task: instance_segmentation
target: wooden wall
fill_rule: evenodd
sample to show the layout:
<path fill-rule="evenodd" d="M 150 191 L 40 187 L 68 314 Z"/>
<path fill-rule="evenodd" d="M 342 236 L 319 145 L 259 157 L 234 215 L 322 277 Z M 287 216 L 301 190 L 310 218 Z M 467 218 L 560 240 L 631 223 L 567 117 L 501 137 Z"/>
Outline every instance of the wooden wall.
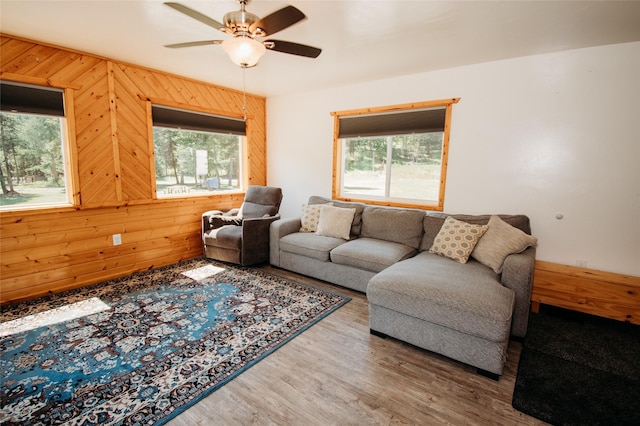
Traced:
<path fill-rule="evenodd" d="M 179 107 L 187 107 L 234 117 L 242 117 L 243 93 L 140 67 L 7 35 L 0 35 L 0 79 L 64 88 L 72 179 L 74 183 L 75 207 L 8 212 L 0 212 L 0 303 L 30 298 L 89 284 L 201 255 L 200 217 L 203 210 L 239 207 L 245 193 L 164 199 L 155 199 L 155 176 L 153 170 L 153 142 L 151 138 L 150 102 Z M 266 184 L 266 100 L 262 97 L 247 95 L 247 184 Z M 112 234 L 122 233 L 122 245 L 112 246 Z"/>
<path fill-rule="evenodd" d="M 640 325 L 640 277 L 631 276 L 536 260 L 532 292 L 532 311 L 538 312 L 540 303 L 547 304 Z"/>

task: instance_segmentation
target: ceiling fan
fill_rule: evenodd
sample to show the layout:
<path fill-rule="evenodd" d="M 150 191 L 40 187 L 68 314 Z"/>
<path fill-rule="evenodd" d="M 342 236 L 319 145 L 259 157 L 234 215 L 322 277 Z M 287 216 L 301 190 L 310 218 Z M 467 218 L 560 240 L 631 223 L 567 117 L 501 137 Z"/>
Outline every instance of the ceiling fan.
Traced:
<path fill-rule="evenodd" d="M 208 40 L 164 45 L 169 48 L 179 48 L 217 44 L 221 45 L 232 61 L 243 68 L 247 68 L 255 66 L 267 49 L 289 54 L 306 57 L 315 58 L 320 55 L 322 49 L 293 42 L 272 39 L 260 40 L 284 29 L 306 18 L 302 12 L 293 6 L 287 6 L 272 13 L 261 19 L 257 16 L 247 11 L 246 6 L 249 0 L 238 0 L 240 10 L 230 12 L 224 15 L 222 23 L 179 3 L 171 2 L 163 3 L 168 6 L 198 21 L 234 37 L 223 40 Z"/>

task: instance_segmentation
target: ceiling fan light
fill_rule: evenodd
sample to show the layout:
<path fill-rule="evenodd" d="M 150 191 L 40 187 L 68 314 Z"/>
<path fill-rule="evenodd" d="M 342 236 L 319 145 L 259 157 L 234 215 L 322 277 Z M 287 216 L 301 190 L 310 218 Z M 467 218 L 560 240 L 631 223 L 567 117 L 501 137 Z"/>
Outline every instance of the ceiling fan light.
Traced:
<path fill-rule="evenodd" d="M 255 66 L 264 54 L 266 50 L 265 46 L 261 43 L 251 38 L 244 36 L 224 40 L 222 43 L 223 48 L 233 62 L 243 68 L 247 68 Z"/>

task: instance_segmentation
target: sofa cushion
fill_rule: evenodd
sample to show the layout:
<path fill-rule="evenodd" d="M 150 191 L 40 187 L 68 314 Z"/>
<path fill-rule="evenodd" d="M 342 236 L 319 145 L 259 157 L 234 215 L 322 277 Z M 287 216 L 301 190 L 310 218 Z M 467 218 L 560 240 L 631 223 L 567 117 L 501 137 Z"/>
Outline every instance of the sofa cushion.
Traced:
<path fill-rule="evenodd" d="M 429 252 L 435 254 L 441 255 L 461 263 L 466 263 L 481 236 L 488 230 L 488 225 L 474 225 L 448 217 L 434 240 L 434 243 Z"/>
<path fill-rule="evenodd" d="M 404 244 L 416 249 L 419 247 L 423 232 L 423 220 L 426 212 L 420 210 L 391 208 L 370 206 L 366 206 L 362 215 L 362 227 L 361 236 L 364 237 L 378 239 Z"/>
<path fill-rule="evenodd" d="M 492 215 L 479 215 L 447 214 L 443 213 L 429 212 L 424 218 L 423 223 L 424 229 L 424 233 L 419 250 L 422 251 L 427 251 L 432 247 L 435 237 L 442 227 L 446 218 L 450 216 L 458 220 L 477 225 L 486 225 Z M 530 221 L 526 215 L 509 215 L 499 214 L 498 216 L 507 223 L 521 230 L 527 234 L 531 234 Z"/>
<path fill-rule="evenodd" d="M 316 232 L 320 216 L 320 209 L 323 204 L 315 204 L 311 205 L 302 205 L 301 226 L 299 232 Z M 332 205 L 332 203 L 328 203 L 325 205 Z"/>
<path fill-rule="evenodd" d="M 342 208 L 356 208 L 351 228 L 351 238 L 359 236 L 361 231 L 362 217 L 362 213 L 364 209 L 365 204 L 353 202 L 346 202 L 334 200 L 328 198 L 317 196 L 311 196 L 308 201 L 308 205 L 315 204 L 325 204 L 331 202 L 334 206 Z"/>
<path fill-rule="evenodd" d="M 350 234 L 351 226 L 355 212 L 355 208 L 343 208 L 331 206 L 327 204 L 323 204 L 320 209 L 320 214 L 316 234 L 324 236 L 339 238 L 347 240 L 350 238 Z"/>
<path fill-rule="evenodd" d="M 370 303 L 449 328 L 497 342 L 505 341 L 509 335 L 515 296 L 514 291 L 501 285 L 495 272 L 472 259 L 466 264 L 461 264 L 449 259 L 423 251 L 414 257 L 395 264 L 375 275 L 369 282 L 367 289 L 367 297 Z"/>
<path fill-rule="evenodd" d="M 240 249 L 242 242 L 242 227 L 234 225 L 224 225 L 224 226 L 211 230 L 204 234 L 204 243 L 207 245 L 232 249 Z"/>
<path fill-rule="evenodd" d="M 337 238 L 322 236 L 312 233 L 293 233 L 285 236 L 280 239 L 280 249 L 283 251 L 297 254 L 323 261 L 329 261 L 330 251 L 347 241 Z"/>
<path fill-rule="evenodd" d="M 367 270 L 374 272 L 378 272 L 401 260 L 411 257 L 418 251 L 408 246 L 388 241 L 373 239 L 363 237 L 346 243 L 339 246 L 332 250 L 330 254 L 331 261 L 337 264 L 341 264 Z"/>
<path fill-rule="evenodd" d="M 530 246 L 535 246 L 537 239 L 510 225 L 495 215 L 490 218 L 488 224 L 489 228 L 481 238 L 471 254 L 471 256 L 483 264 L 490 267 L 497 273 L 501 273 L 504 261 L 508 255 L 521 252 Z"/>

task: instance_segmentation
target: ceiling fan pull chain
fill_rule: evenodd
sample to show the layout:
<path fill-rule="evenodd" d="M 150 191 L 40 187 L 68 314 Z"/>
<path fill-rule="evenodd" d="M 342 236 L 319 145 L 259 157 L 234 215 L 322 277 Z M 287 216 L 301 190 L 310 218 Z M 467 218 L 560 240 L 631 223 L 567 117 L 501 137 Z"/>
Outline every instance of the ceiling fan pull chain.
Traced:
<path fill-rule="evenodd" d="M 243 105 L 242 107 L 244 119 L 245 123 L 247 118 L 246 96 L 246 68 L 242 68 L 242 72 L 243 96 Z"/>

